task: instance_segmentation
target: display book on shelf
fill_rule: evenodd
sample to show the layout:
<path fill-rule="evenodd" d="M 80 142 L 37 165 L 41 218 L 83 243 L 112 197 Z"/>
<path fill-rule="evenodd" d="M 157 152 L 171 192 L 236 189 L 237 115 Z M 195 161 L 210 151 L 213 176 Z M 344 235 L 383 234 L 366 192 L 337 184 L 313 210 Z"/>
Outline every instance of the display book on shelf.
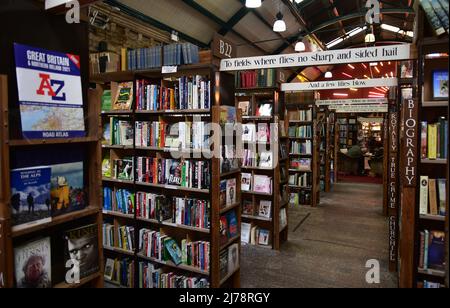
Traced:
<path fill-rule="evenodd" d="M 278 87 L 264 88 L 255 88 L 249 89 L 236 89 L 236 107 L 242 111 L 243 134 L 242 177 L 241 185 L 242 195 L 242 240 L 243 244 L 255 245 L 279 250 L 282 243 L 288 240 L 288 170 L 289 166 L 288 147 L 289 140 L 286 131 L 284 96 Z"/>
<path fill-rule="evenodd" d="M 220 73 L 214 65 L 205 64 L 179 67 L 177 73 L 163 74 L 155 70 L 133 74 L 133 78 L 119 79 L 108 84 L 97 84 L 99 88 L 111 88 L 105 92 L 104 109 L 101 115 L 106 133 L 104 137 L 103 191 L 106 242 L 105 258 L 110 270 L 105 279 L 123 287 L 155 288 L 182 287 L 240 287 L 240 186 L 240 171 L 235 148 L 222 142 L 217 134 L 211 135 L 207 123 L 219 124 L 232 121 L 237 123 L 241 118 L 234 105 L 234 76 L 226 73 Z M 125 269 L 121 268 L 124 279 L 120 280 L 113 270 L 116 264 L 124 261 Z M 129 103 L 116 105 L 122 87 L 123 100 Z M 225 194 L 221 194 L 220 188 L 225 182 Z M 120 237 L 110 236 L 120 232 Z M 124 137 L 113 140 L 113 136 Z M 113 121 L 116 116 L 122 120 Z M 116 128 L 122 132 L 113 133 Z"/>
<path fill-rule="evenodd" d="M 11 132 L 12 123 L 18 121 L 11 108 L 15 108 L 14 102 L 9 101 L 8 88 L 8 78 L 0 75 L 1 141 L 1 173 L 2 183 L 0 189 L 0 263 L 1 287 L 14 288 L 75 288 L 84 286 L 103 287 L 102 251 L 100 226 L 102 222 L 100 192 L 100 178 L 97 168 L 100 164 L 100 138 L 96 114 L 99 112 L 93 103 L 87 104 L 87 124 L 86 137 L 67 139 L 20 139 L 15 132 Z M 66 268 L 67 261 L 77 258 L 71 252 L 83 242 L 89 244 L 88 260 L 80 268 L 79 275 L 65 275 L 73 266 Z M 42 264 L 42 271 L 38 275 L 30 275 L 24 268 Z M 96 93 L 89 90 L 89 102 L 94 100 Z M 80 155 L 61 155 L 68 152 L 81 153 Z M 74 158 L 76 162 L 66 162 Z"/>
<path fill-rule="evenodd" d="M 290 202 L 291 206 L 308 206 L 315 207 L 319 204 L 320 198 L 319 178 L 318 174 L 319 170 L 317 165 L 318 161 L 318 150 L 319 142 L 317 138 L 317 123 L 316 116 L 317 108 L 315 104 L 315 92 L 310 91 L 308 92 L 286 93 L 286 98 L 287 120 L 289 141 L 289 155 L 290 159 L 289 174 Z"/>

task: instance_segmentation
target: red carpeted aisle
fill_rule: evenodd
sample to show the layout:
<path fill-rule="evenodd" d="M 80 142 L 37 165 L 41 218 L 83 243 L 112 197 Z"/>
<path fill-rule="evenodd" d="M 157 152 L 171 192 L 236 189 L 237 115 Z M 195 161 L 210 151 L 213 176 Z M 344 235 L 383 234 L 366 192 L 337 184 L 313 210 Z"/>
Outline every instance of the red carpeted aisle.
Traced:
<path fill-rule="evenodd" d="M 362 176 L 358 176 L 346 175 L 345 176 L 341 175 L 340 177 L 339 175 L 339 182 L 346 183 L 352 183 L 371 184 L 378 184 L 382 185 L 383 183 L 383 179 L 379 177 Z"/>

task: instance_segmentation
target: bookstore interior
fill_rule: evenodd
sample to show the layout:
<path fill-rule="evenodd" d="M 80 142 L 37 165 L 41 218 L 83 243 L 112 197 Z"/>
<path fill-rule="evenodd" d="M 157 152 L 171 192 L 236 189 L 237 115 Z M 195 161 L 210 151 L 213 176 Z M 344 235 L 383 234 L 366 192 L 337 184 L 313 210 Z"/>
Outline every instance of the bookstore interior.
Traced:
<path fill-rule="evenodd" d="M 449 284 L 448 144 L 449 0 L 193 0 L 99 0 L 16 0 L 0 2 L 0 288 L 169 288 L 173 289 L 340 288 L 447 288 Z"/>

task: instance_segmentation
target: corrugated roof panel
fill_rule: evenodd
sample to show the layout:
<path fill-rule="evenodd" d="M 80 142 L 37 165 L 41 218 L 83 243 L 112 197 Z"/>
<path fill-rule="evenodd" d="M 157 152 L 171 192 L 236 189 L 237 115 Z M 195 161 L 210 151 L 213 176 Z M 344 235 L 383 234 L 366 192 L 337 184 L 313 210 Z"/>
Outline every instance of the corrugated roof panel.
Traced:
<path fill-rule="evenodd" d="M 277 34 L 273 32 L 273 30 L 265 25 L 253 14 L 247 14 L 234 28 L 235 32 L 236 31 L 252 42 L 257 42 L 265 40 L 275 40 L 279 38 Z"/>
<path fill-rule="evenodd" d="M 242 4 L 239 3 L 239 1 L 221 0 L 195 0 L 195 2 L 203 7 L 221 19 L 226 22 L 239 10 L 242 8 Z"/>

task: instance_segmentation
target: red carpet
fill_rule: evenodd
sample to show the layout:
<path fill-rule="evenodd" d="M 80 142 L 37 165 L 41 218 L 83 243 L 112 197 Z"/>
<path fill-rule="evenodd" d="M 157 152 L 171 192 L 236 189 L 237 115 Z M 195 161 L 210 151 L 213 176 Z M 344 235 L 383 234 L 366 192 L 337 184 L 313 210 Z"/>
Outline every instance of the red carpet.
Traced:
<path fill-rule="evenodd" d="M 348 183 L 355 183 L 374 184 L 378 184 L 382 185 L 383 183 L 383 179 L 379 177 L 359 176 L 353 176 L 349 175 L 347 176 L 339 176 L 339 182 Z"/>

